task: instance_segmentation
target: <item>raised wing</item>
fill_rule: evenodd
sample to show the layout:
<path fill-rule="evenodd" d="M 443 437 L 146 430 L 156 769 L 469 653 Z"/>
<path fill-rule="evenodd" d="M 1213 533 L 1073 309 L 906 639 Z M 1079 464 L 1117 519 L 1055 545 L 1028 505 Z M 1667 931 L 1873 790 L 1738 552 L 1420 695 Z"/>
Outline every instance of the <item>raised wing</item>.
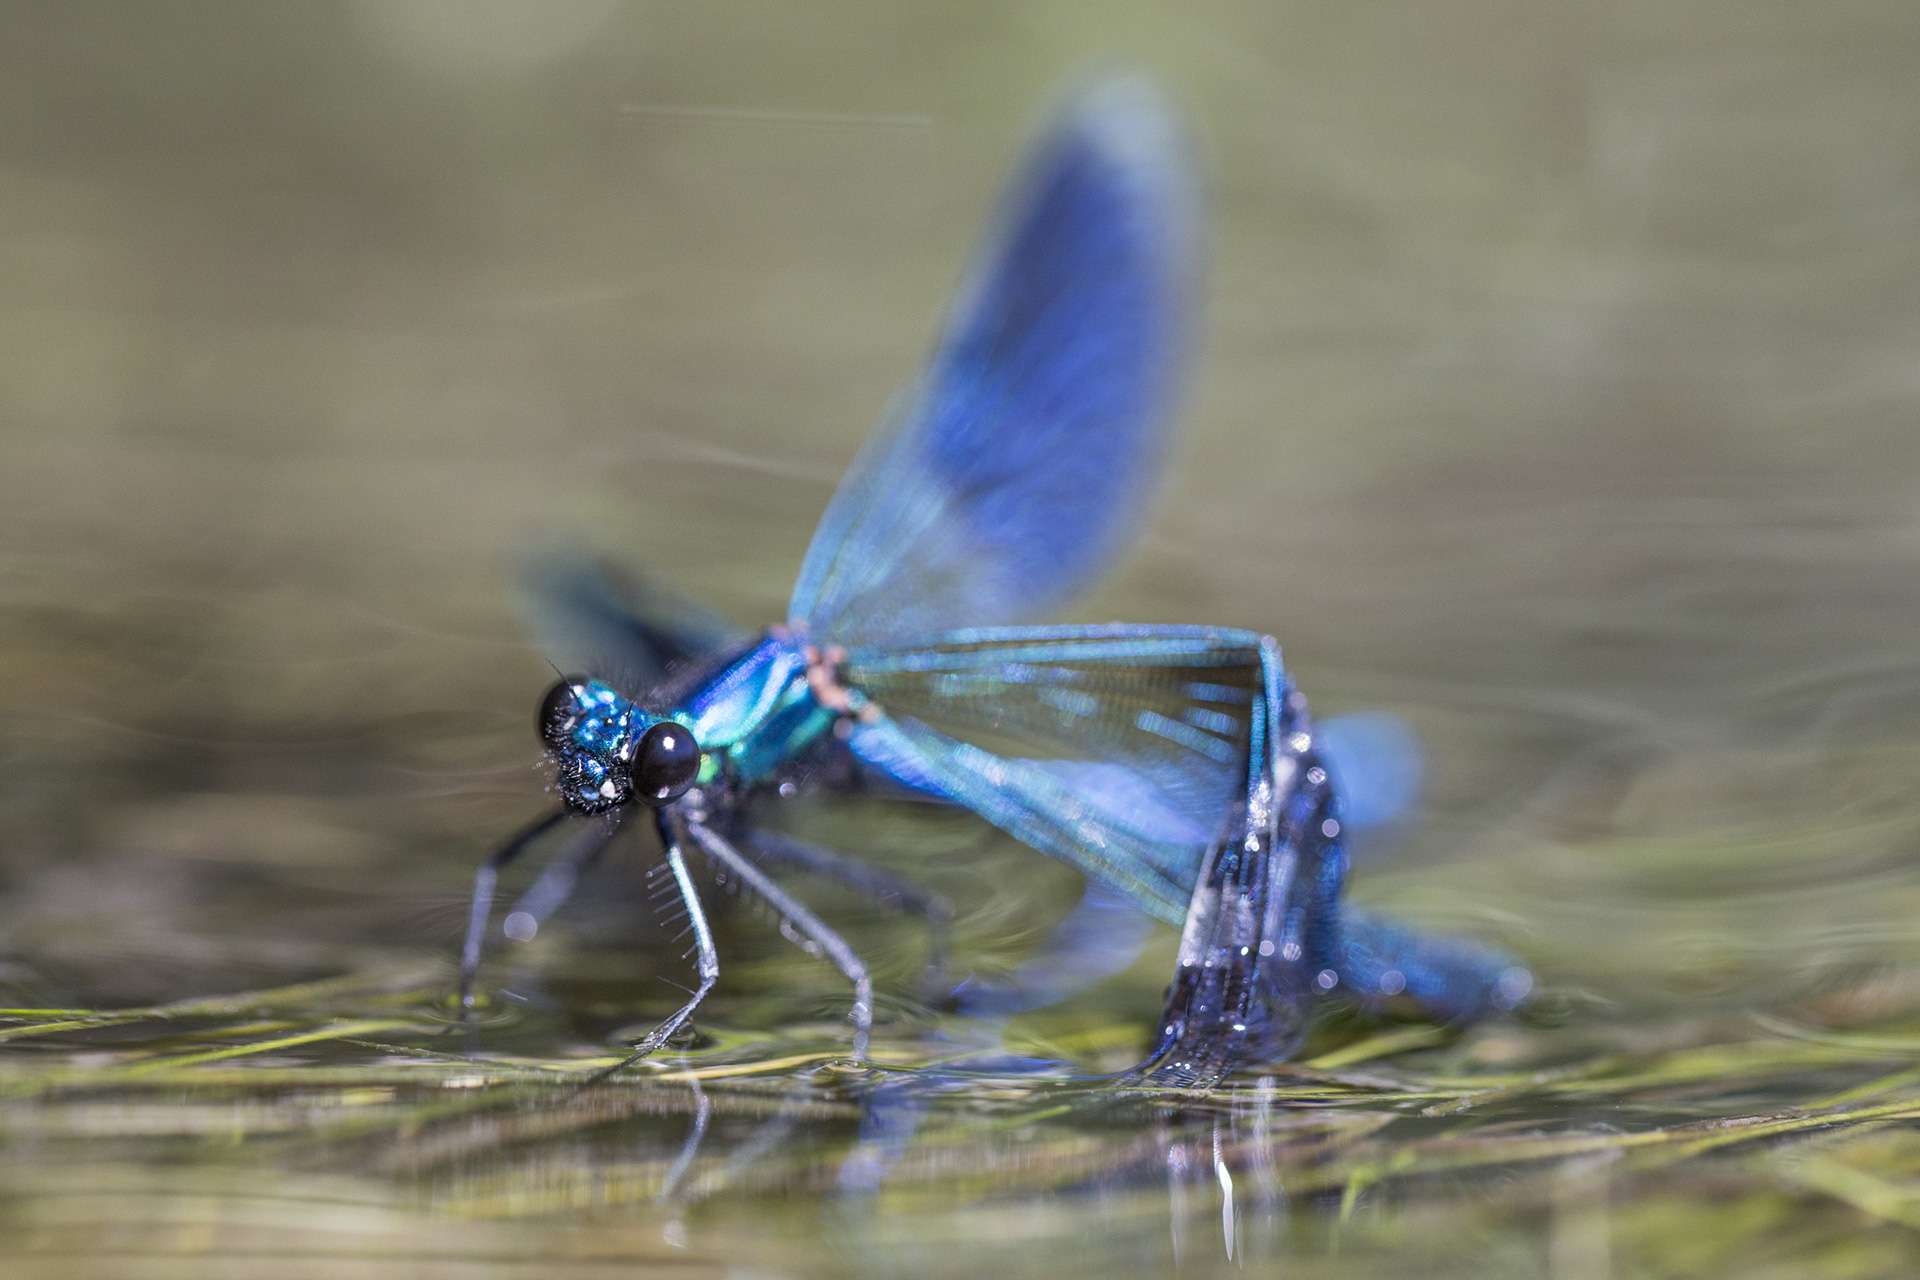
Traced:
<path fill-rule="evenodd" d="M 854 649 L 841 667 L 841 677 L 879 710 L 852 736 L 851 749 L 867 765 L 974 810 L 1019 839 L 1121 889 L 1152 914 L 1175 925 L 1184 920 L 1200 863 L 1247 809 L 1248 797 L 1269 754 L 1265 738 L 1266 680 L 1259 636 L 1221 628 L 1106 626 L 969 630 L 916 649 Z"/>
<path fill-rule="evenodd" d="M 1156 94 L 1136 82 L 1112 79 L 1074 97 L 1034 148 L 952 313 L 926 374 L 886 431 L 869 445 L 843 482 L 814 536 L 792 596 L 789 618 L 843 644 L 931 636 L 960 625 L 994 625 L 1040 616 L 1100 572 L 1130 536 L 1160 457 L 1183 344 L 1194 236 L 1193 187 L 1181 158 L 1181 138 Z"/>
<path fill-rule="evenodd" d="M 647 583 L 612 572 L 593 559 L 571 552 L 545 551 L 529 557 L 522 574 L 523 609 L 545 654 L 568 673 L 586 673 L 606 680 L 632 697 L 642 697 L 680 666 L 701 661 L 740 643 L 740 633 L 719 617 Z"/>

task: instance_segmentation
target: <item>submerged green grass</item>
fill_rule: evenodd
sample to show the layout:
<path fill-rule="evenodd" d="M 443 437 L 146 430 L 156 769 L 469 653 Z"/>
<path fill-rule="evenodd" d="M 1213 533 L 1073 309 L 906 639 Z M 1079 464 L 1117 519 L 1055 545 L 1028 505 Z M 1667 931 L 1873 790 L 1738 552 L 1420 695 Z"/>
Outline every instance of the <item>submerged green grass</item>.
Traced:
<path fill-rule="evenodd" d="M 747 951 L 695 1040 L 606 1083 L 588 1080 L 619 1057 L 613 1033 L 581 1031 L 580 1009 L 491 1007 L 468 1029 L 448 1019 L 449 968 L 435 959 L 270 989 L 131 1009 L 0 1009 L 0 1190 L 15 1255 L 54 1275 L 101 1261 L 103 1231 L 154 1266 L 273 1255 L 298 1266 L 413 1264 L 504 1275 L 538 1255 L 588 1267 L 727 1259 L 794 1273 L 837 1274 L 851 1264 L 936 1274 L 1031 1273 L 1172 1262 L 1200 1271 L 1283 1257 L 1291 1274 L 1353 1275 L 1419 1250 L 1437 1275 L 1894 1274 L 1920 1247 L 1920 972 L 1903 916 L 1920 905 L 1897 881 L 1828 891 L 1825 920 L 1780 918 L 1771 948 L 1739 945 L 1817 846 L 1785 837 L 1754 844 L 1664 902 L 1647 885 L 1693 851 L 1643 840 L 1563 848 L 1587 873 L 1547 859 L 1520 877 L 1499 858 L 1378 877 L 1378 887 L 1417 899 L 1427 879 L 1462 897 L 1504 878 L 1511 903 L 1552 878 L 1568 890 L 1518 933 L 1546 988 L 1526 1018 L 1467 1029 L 1365 1021 L 1335 1010 L 1302 1057 L 1203 1095 L 1114 1087 L 1063 1074 L 954 1074 L 943 1065 L 977 1050 L 976 1026 L 897 1001 L 867 1063 L 851 1062 L 831 1014 L 763 1016 L 809 978 L 780 950 Z M 1105 1070 L 1139 1054 L 1158 954 L 1128 979 L 1010 1026 L 1006 1047 Z M 1796 930 L 1826 928 L 1850 907 L 1889 926 L 1847 933 L 1815 969 Z M 925 1108 L 910 1137 L 888 1140 L 874 1117 L 909 1093 Z M 559 945 L 541 955 L 553 972 L 603 973 L 610 956 Z M 637 1011 L 662 990 L 651 983 L 587 1000 Z M 877 923 L 867 945 L 905 956 L 908 939 Z M 1708 953 L 1729 956 L 1719 973 L 1697 964 Z M 314 1235 L 314 1222 L 360 1224 Z M 1086 1242 L 1063 1259 L 1062 1235 Z"/>

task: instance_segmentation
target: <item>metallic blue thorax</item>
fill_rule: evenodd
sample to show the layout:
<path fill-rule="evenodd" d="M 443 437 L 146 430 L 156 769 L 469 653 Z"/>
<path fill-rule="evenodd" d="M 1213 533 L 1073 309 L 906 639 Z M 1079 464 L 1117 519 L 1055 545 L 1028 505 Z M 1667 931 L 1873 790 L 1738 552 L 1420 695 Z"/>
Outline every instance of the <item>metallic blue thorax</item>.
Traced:
<path fill-rule="evenodd" d="M 683 698 L 673 717 L 690 727 L 707 757 L 700 780 L 709 781 L 724 771 L 732 780 L 749 785 L 766 779 L 829 731 L 837 714 L 819 703 L 807 681 L 808 660 L 799 643 L 787 636 L 767 634 L 722 665 Z"/>

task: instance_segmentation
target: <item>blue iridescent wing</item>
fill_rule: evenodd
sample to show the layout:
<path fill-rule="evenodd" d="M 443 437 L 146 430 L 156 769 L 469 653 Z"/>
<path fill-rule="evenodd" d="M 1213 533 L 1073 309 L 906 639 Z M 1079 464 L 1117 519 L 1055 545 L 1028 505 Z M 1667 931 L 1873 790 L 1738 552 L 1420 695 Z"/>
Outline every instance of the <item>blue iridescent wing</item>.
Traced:
<path fill-rule="evenodd" d="M 1070 101 L 1030 154 L 919 385 L 846 477 L 817 529 L 792 595 L 789 617 L 819 636 L 846 644 L 931 636 L 961 625 L 995 625 L 1041 616 L 1098 574 L 1129 538 L 1158 464 L 1183 341 L 1194 235 L 1193 186 L 1181 160 L 1181 138 L 1155 93 L 1133 81 L 1103 81 Z"/>
<path fill-rule="evenodd" d="M 644 581 L 613 572 L 594 559 L 571 552 L 547 550 L 529 557 L 522 571 L 523 609 L 544 653 L 568 673 L 586 673 L 605 680 L 632 697 L 642 697 L 680 666 L 698 663 L 741 643 L 741 633 L 716 615 Z"/>
<path fill-rule="evenodd" d="M 1343 992 L 1367 1005 L 1380 1005 L 1403 999 L 1417 1006 L 1426 1016 L 1439 1021 L 1465 1021 L 1520 1007 L 1532 992 L 1534 980 L 1529 970 L 1510 954 L 1472 940 L 1423 932 L 1362 909 L 1345 909 L 1335 951 L 1321 959 L 1338 972 Z"/>
<path fill-rule="evenodd" d="M 1184 919 L 1200 863 L 1247 804 L 1248 791 L 1269 753 L 1263 742 L 1266 689 L 1260 636 L 1218 627 L 972 628 L 917 648 L 854 648 L 841 666 L 841 677 L 875 708 L 851 738 L 852 751 L 869 767 L 974 810 L 1022 841 L 1122 890 L 1153 915 L 1176 925 Z"/>
<path fill-rule="evenodd" d="M 1351 832 L 1383 827 L 1406 818 L 1417 800 L 1426 760 L 1418 738 L 1402 718 L 1386 712 L 1356 712 L 1318 720 L 1316 732 L 1322 754 L 1340 790 L 1344 823 Z M 932 780 L 916 772 L 917 759 L 890 757 L 878 739 L 866 743 L 857 727 L 847 743 L 835 743 L 836 750 L 855 749 L 860 785 L 937 801 L 949 801 Z"/>
<path fill-rule="evenodd" d="M 1363 711 L 1319 719 L 1316 732 L 1325 761 L 1341 792 L 1344 823 L 1351 829 L 1382 827 L 1407 817 L 1418 801 L 1426 761 L 1420 740 L 1406 720 L 1389 712 Z"/>

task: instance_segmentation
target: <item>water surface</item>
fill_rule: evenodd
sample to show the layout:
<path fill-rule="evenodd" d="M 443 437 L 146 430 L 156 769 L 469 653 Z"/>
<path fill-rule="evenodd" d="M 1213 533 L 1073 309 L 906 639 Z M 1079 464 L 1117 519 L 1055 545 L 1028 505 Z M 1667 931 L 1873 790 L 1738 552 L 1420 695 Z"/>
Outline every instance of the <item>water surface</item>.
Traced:
<path fill-rule="evenodd" d="M 9 7 L 0 52 L 0 671 L 0 1206 L 9 1274 L 44 1275 L 1058 1274 L 1279 1266 L 1289 1275 L 1888 1275 L 1910 1270 L 1920 1223 L 1919 661 L 1919 239 L 1920 24 L 1906 6 L 1607 6 L 1061 8 L 547 6 L 358 4 L 319 9 Z M 722 913 L 724 975 L 692 1042 L 604 1089 L 578 1083 L 677 1000 L 677 953 L 648 918 L 637 840 L 533 943 L 498 948 L 480 1025 L 454 1033 L 444 1007 L 471 865 L 541 801 L 533 710 L 551 675 L 514 614 L 514 557 L 544 540 L 583 544 L 650 570 L 748 624 L 777 618 L 814 517 L 893 388 L 909 376 L 1024 125 L 1064 75 L 1103 57 L 1151 67 L 1189 108 L 1213 190 L 1207 335 L 1171 477 L 1136 557 L 1078 616 L 1271 629 L 1321 713 L 1383 708 L 1413 724 L 1429 753 L 1420 809 L 1360 849 L 1355 898 L 1516 950 L 1543 983 L 1534 1017 L 1461 1032 L 1330 1016 L 1302 1058 L 1206 1098 L 1124 1097 L 1073 1082 L 1142 1052 L 1174 945 L 1164 930 L 1126 973 L 1065 1004 L 987 1028 L 919 1001 L 922 937 L 828 892 L 809 895 L 876 963 L 883 1017 L 869 1063 L 848 1061 L 841 988 L 746 907 Z M 1004 976 L 1076 899 L 1075 877 L 952 816 L 812 806 L 796 822 L 952 895 L 963 972 Z M 982 1046 L 1072 1069 L 957 1075 Z"/>

